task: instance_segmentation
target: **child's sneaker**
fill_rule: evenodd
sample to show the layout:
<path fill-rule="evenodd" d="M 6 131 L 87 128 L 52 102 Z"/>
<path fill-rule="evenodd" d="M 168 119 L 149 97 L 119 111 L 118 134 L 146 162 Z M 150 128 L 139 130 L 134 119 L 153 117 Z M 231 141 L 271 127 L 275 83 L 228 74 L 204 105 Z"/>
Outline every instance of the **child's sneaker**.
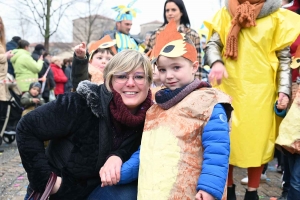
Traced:
<path fill-rule="evenodd" d="M 265 183 L 267 181 L 267 177 L 266 174 L 261 174 L 260 181 L 260 183 Z M 246 177 L 242 179 L 241 182 L 242 185 L 247 185 L 248 183 L 248 177 Z"/>

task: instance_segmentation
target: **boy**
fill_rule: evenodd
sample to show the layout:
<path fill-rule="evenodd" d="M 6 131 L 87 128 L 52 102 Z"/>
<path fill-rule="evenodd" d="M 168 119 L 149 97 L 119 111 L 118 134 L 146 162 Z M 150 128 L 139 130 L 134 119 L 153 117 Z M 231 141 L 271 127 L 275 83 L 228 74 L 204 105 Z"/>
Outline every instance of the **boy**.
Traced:
<path fill-rule="evenodd" d="M 77 86 L 80 81 L 87 80 L 89 79 L 92 83 L 101 84 L 104 82 L 103 77 L 103 73 L 104 69 L 109 61 L 117 52 L 115 48 L 115 40 L 112 40 L 108 34 L 106 36 L 90 45 L 88 58 L 89 64 L 83 62 L 80 66 L 72 65 L 72 79 L 73 89 L 76 90 Z M 81 44 L 76 46 L 75 49 L 75 55 L 78 58 L 83 59 L 87 56 L 86 53 L 86 47 L 85 42 Z"/>
<path fill-rule="evenodd" d="M 33 110 L 37 107 L 44 104 L 45 103 L 44 100 L 40 94 L 41 86 L 42 85 L 38 82 L 34 82 L 30 84 L 29 91 L 24 93 L 21 98 L 21 103 L 24 107 L 24 112 L 23 110 L 22 116 L 23 116 L 29 112 Z"/>
<path fill-rule="evenodd" d="M 224 192 L 227 177 L 229 153 L 229 128 L 228 123 L 232 109 L 229 96 L 209 86 L 207 82 L 202 82 L 194 78 L 198 67 L 197 52 L 194 46 L 187 37 L 177 31 L 176 23 L 172 20 L 157 37 L 153 60 L 156 64 L 159 72 L 160 79 L 166 88 L 156 92 L 156 103 L 147 112 L 143 136 L 140 149 L 122 166 L 120 184 L 138 177 L 138 199 L 181 199 L 197 199 L 206 200 L 227 198 Z M 102 186 L 117 182 L 109 180 L 105 175 L 101 175 Z M 132 169 L 132 177 L 123 175 L 129 165 Z"/>

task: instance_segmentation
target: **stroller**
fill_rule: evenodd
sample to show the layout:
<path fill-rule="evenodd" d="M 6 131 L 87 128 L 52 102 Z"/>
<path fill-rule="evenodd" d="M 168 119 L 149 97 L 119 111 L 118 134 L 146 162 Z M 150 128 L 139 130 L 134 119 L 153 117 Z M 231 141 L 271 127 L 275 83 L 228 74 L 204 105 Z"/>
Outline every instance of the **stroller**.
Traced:
<path fill-rule="evenodd" d="M 1 145 L 3 141 L 8 144 L 12 143 L 15 139 L 16 135 L 16 128 L 17 124 L 21 117 L 23 109 L 21 106 L 20 102 L 21 98 L 21 93 L 18 88 L 13 78 L 10 74 L 7 74 L 7 79 L 8 83 L 6 83 L 9 92 L 8 96 L 10 97 L 8 101 L 0 101 L 0 145 Z"/>

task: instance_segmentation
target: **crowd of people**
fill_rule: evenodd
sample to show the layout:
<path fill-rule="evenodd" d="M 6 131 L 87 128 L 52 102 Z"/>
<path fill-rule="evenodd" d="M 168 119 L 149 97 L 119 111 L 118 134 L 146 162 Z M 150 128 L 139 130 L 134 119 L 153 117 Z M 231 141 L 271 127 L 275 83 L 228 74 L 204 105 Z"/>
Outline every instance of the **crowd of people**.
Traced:
<path fill-rule="evenodd" d="M 36 45 L 33 53 L 29 53 L 29 42 L 16 36 L 5 46 L 5 35 L 3 22 L 0 17 L 0 101 L 7 101 L 6 75 L 13 76 L 19 88 L 24 111 L 16 130 L 16 138 L 21 159 L 29 180 L 25 200 L 39 199 L 42 195 L 54 199 L 98 199 L 111 200 L 158 199 L 237 200 L 233 178 L 235 166 L 247 169 L 249 175 L 240 182 L 247 185 L 243 200 L 259 200 L 258 191 L 261 182 L 266 179 L 268 164 L 274 157 L 274 151 L 278 161 L 278 167 L 283 173 L 283 190 L 279 200 L 300 200 L 300 135 L 288 124 L 298 122 L 294 116 L 299 115 L 300 97 L 299 77 L 300 41 L 300 0 L 225 0 L 225 6 L 218 11 L 211 20 L 203 22 L 210 33 L 205 37 L 199 34 L 191 26 L 188 13 L 182 0 L 166 0 L 164 7 L 164 24 L 157 29 L 147 33 L 143 42 L 129 34 L 135 14 L 134 0 L 126 6 L 122 5 L 113 8 L 117 13 L 115 30 L 107 30 L 99 39 L 88 44 L 84 42 L 74 47 L 74 56 L 63 60 L 46 52 L 42 44 Z M 202 76 L 198 79 L 199 71 Z"/>

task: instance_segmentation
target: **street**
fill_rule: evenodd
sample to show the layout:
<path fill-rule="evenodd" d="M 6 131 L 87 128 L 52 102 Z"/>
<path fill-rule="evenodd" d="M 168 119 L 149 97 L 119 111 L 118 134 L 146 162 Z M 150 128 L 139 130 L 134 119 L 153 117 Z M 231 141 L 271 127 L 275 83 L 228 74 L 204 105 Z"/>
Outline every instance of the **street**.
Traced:
<path fill-rule="evenodd" d="M 4 152 L 0 154 L 0 183 L 1 181 L 0 190 L 0 200 L 23 200 L 26 193 L 26 189 L 28 184 L 28 181 L 25 170 L 24 170 L 18 153 L 17 146 L 16 142 L 9 145 L 4 142 L 0 147 Z M 281 194 L 281 188 L 280 190 L 281 182 L 281 174 L 276 171 L 276 160 L 273 160 L 269 165 L 267 172 L 267 176 L 268 178 L 266 183 L 262 183 L 259 189 L 259 195 L 260 199 L 264 200 L 268 200 L 272 197 L 279 197 Z M 243 200 L 244 195 L 245 191 L 245 186 L 240 184 L 240 180 L 246 176 L 247 174 L 245 169 L 235 168 L 234 171 L 234 179 L 236 186 L 236 194 L 238 200 Z"/>

